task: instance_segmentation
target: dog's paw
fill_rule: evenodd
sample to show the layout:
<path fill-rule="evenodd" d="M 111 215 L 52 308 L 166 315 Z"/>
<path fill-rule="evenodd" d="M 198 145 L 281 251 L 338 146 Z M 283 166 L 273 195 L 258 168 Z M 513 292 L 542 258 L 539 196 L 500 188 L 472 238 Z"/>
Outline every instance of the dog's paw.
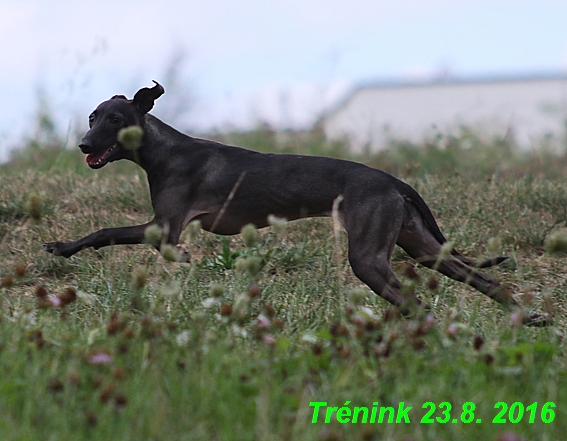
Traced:
<path fill-rule="evenodd" d="M 185 250 L 186 249 L 179 248 L 178 258 L 178 262 L 183 263 L 190 263 L 191 261 L 191 257 L 192 257 L 189 251 Z"/>
<path fill-rule="evenodd" d="M 48 243 L 44 243 L 43 246 L 46 251 L 56 256 L 68 258 L 75 253 L 67 249 L 68 244 L 61 242 L 50 242 Z"/>
<path fill-rule="evenodd" d="M 43 244 L 43 248 L 49 253 L 59 256 L 61 255 L 58 249 L 58 244 L 61 242 L 48 242 L 50 243 L 45 243 Z"/>
<path fill-rule="evenodd" d="M 551 315 L 544 313 L 530 312 L 524 315 L 523 324 L 527 326 L 538 327 L 544 327 L 553 325 L 553 319 Z"/>

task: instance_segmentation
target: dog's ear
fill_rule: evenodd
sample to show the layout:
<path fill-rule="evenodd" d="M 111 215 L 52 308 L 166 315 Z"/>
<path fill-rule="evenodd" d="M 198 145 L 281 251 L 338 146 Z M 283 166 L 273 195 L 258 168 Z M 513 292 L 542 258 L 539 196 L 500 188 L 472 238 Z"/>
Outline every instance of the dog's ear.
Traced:
<path fill-rule="evenodd" d="M 138 110 L 142 115 L 148 112 L 152 109 L 154 105 L 154 101 L 162 95 L 165 91 L 163 87 L 159 83 L 154 80 L 152 80 L 155 84 L 155 86 L 151 88 L 143 88 L 138 91 L 135 95 L 132 101 Z"/>

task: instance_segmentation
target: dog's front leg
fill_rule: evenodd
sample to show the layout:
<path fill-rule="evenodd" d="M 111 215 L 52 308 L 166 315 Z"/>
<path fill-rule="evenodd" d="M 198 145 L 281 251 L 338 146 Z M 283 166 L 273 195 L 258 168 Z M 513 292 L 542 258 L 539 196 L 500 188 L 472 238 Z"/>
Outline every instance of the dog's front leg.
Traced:
<path fill-rule="evenodd" d="M 92 247 L 95 249 L 111 245 L 132 244 L 140 244 L 145 242 L 144 234 L 147 227 L 154 222 L 152 222 L 141 225 L 124 227 L 102 229 L 75 241 L 67 242 L 55 242 L 45 243 L 44 247 L 46 251 L 58 256 L 62 256 L 67 258 L 86 248 Z"/>

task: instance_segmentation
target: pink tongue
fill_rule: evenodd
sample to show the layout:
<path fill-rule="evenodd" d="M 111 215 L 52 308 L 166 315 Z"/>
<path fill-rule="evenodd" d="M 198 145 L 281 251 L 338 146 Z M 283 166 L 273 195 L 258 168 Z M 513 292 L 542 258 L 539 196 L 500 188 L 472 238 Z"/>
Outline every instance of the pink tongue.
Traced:
<path fill-rule="evenodd" d="M 96 162 L 97 161 L 106 154 L 107 150 L 104 151 L 98 155 L 90 154 L 86 156 L 86 160 L 87 164 L 91 164 Z"/>

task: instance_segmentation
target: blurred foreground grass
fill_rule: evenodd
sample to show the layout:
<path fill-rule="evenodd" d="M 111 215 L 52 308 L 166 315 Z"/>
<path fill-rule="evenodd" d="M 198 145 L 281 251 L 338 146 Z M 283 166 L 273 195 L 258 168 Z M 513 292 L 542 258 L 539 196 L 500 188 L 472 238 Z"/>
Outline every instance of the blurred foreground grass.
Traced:
<path fill-rule="evenodd" d="M 406 440 L 563 440 L 567 429 L 566 276 L 564 255 L 545 255 L 544 238 L 567 222 L 566 159 L 542 152 L 520 154 L 502 143 L 486 145 L 465 134 L 420 146 L 400 144 L 381 154 L 363 153 L 353 158 L 401 176 L 418 190 L 435 213 L 443 231 L 463 253 L 479 257 L 510 255 L 512 262 L 490 272 L 508 285 L 528 308 L 554 313 L 556 326 L 543 330 L 518 326 L 498 306 L 473 289 L 412 264 L 399 249 L 393 262 L 405 286 L 431 305 L 433 317 L 404 321 L 353 276 L 347 263 L 344 234 L 337 245 L 330 219 L 311 219 L 288 224 L 286 230 L 264 229 L 257 239 L 227 238 L 188 230 L 184 244 L 194 257 L 191 264 L 168 263 L 147 245 L 86 250 L 67 260 L 43 252 L 43 241 L 74 239 L 99 228 L 146 222 L 152 215 L 145 181 L 132 164 L 113 164 L 93 173 L 79 153 L 48 145 L 35 145 L 15 155 L 11 163 L 0 168 L 0 268 L 2 309 L 0 319 L 0 439 L 5 440 Z M 262 127 L 254 132 L 214 136 L 223 141 L 265 150 L 349 156 L 344 144 L 326 142 L 318 132 L 282 137 Z M 390 406 L 398 411 L 401 402 L 410 407 L 408 423 L 339 423 L 335 415 L 327 425 L 323 407 L 314 425 L 312 401 L 339 408 Z"/>

